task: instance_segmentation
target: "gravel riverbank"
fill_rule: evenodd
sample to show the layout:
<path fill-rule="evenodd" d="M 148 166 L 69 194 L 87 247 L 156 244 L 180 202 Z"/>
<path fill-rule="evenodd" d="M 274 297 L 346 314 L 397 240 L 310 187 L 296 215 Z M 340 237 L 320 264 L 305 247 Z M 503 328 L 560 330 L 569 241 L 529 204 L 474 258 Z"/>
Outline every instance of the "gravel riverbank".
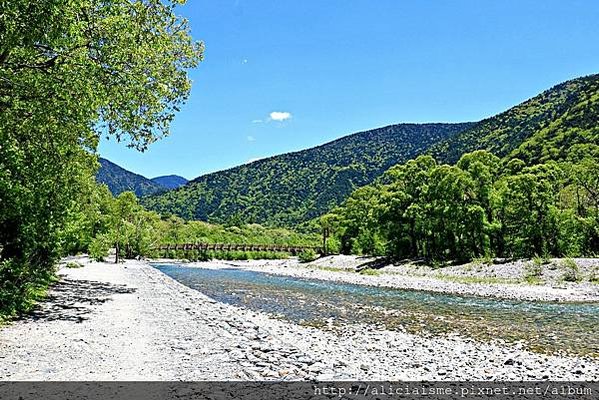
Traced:
<path fill-rule="evenodd" d="M 530 380 L 539 379 L 570 380 L 599 380 L 599 360 L 590 358 L 548 356 L 529 352 L 519 347 L 499 343 L 489 344 L 458 337 L 431 338 L 380 329 L 376 324 L 345 327 L 336 333 L 302 326 L 271 318 L 267 315 L 217 303 L 206 296 L 173 280 L 144 262 L 131 261 L 118 265 L 92 262 L 80 257 L 84 268 L 60 270 L 62 280 L 52 289 L 48 298 L 31 316 L 3 327 L 0 331 L 0 377 L 4 380 L 241 380 L 356 379 L 455 380 L 488 379 Z"/>

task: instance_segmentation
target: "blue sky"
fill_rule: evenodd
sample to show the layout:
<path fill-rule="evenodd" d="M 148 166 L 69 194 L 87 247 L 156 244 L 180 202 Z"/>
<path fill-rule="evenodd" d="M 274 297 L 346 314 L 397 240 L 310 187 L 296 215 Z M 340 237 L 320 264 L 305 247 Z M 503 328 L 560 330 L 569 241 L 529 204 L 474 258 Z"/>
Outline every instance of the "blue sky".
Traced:
<path fill-rule="evenodd" d="M 599 72 L 599 0 L 509 0 L 497 1 L 463 0 L 448 1 L 436 0 L 190 0 L 178 11 L 190 20 L 193 37 L 206 43 L 205 61 L 190 74 L 194 82 L 190 101 L 177 116 L 170 135 L 142 154 L 111 141 L 101 143 L 100 154 L 126 168 L 149 177 L 173 173 L 189 178 L 241 164 L 257 158 L 308 148 L 354 132 L 400 122 L 453 122 L 478 120 L 502 111 L 562 81 L 579 76 Z"/>

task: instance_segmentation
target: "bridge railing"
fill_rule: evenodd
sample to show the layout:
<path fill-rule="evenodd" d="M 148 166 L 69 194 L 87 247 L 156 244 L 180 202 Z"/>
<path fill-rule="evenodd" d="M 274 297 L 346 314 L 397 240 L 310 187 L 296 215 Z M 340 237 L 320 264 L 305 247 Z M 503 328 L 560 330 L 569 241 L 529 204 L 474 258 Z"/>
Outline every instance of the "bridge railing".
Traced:
<path fill-rule="evenodd" d="M 311 250 L 321 255 L 325 253 L 322 248 L 317 246 L 299 246 L 287 245 L 265 244 L 240 244 L 218 243 L 178 243 L 174 244 L 166 244 L 153 247 L 160 251 L 191 251 L 195 250 L 200 251 L 242 251 L 265 252 L 282 252 L 296 255 L 304 251 Z"/>

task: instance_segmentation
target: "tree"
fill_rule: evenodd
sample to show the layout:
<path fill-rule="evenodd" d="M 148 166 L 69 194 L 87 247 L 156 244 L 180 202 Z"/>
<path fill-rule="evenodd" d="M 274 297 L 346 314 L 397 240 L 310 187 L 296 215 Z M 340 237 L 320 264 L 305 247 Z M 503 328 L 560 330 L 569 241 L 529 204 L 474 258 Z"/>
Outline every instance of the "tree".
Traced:
<path fill-rule="evenodd" d="M 18 299 L 27 296 L 28 286 L 51 276 L 54 262 L 61 252 L 61 232 L 69 220 L 78 219 L 75 203 L 89 194 L 84 183 L 94 174 L 97 167 L 94 154 L 101 135 L 110 136 L 140 150 L 166 134 L 175 113 L 188 96 L 191 87 L 186 70 L 195 67 L 202 58 L 203 44 L 192 41 L 186 21 L 175 14 L 175 7 L 182 1 L 140 0 L 46 0 L 34 1 L 17 0 L 3 3 L 0 18 L 0 249 L 0 281 L 12 283 L 7 290 L 0 286 L 1 307 L 9 313 L 18 311 Z"/>
<path fill-rule="evenodd" d="M 360 254 L 375 254 L 380 255 L 384 252 L 378 228 L 378 218 L 376 214 L 378 211 L 378 191 L 375 187 L 367 186 L 357 190 L 345 201 L 343 205 L 336 213 L 343 222 L 343 228 L 339 233 L 341 240 L 341 252 L 345 253 Z"/>
<path fill-rule="evenodd" d="M 426 249 L 423 241 L 426 231 L 423 218 L 425 196 L 428 192 L 431 171 L 438 165 L 431 156 L 420 156 L 414 160 L 410 160 L 405 164 L 392 167 L 385 175 L 382 180 L 388 183 L 381 187 L 380 209 L 380 226 L 382 230 L 382 234 L 386 241 L 387 253 L 395 258 L 416 257 Z"/>
<path fill-rule="evenodd" d="M 333 213 L 329 213 L 324 215 L 319 218 L 321 233 L 322 231 L 322 238 L 323 254 L 326 256 L 329 252 L 330 249 L 328 241 L 332 234 L 334 234 L 338 228 L 339 224 L 339 216 Z"/>
<path fill-rule="evenodd" d="M 487 151 L 480 150 L 466 154 L 458 161 L 457 166 L 461 169 L 469 174 L 474 186 L 474 198 L 473 204 L 469 205 L 469 223 L 473 238 L 473 252 L 476 256 L 489 255 L 500 240 L 499 235 L 500 223 L 495 219 L 494 210 L 497 199 L 497 194 L 494 186 L 499 177 L 499 173 L 500 159 L 496 156 Z"/>
<path fill-rule="evenodd" d="M 525 257 L 555 253 L 556 246 L 555 239 L 555 209 L 557 205 L 557 198 L 560 191 L 561 170 L 556 164 L 542 164 L 523 169 L 521 173 L 505 176 L 498 184 L 501 200 L 500 210 L 506 247 L 506 251 L 509 256 Z"/>
<path fill-rule="evenodd" d="M 113 238 L 116 256 L 115 257 L 115 263 L 119 262 L 121 251 L 124 247 L 127 256 L 130 256 L 130 246 L 131 236 L 133 235 L 134 227 L 133 223 L 135 214 L 140 211 L 137 199 L 134 193 L 128 191 L 120 194 L 116 199 L 113 206 L 113 211 L 111 220 L 112 232 L 111 238 Z"/>
<path fill-rule="evenodd" d="M 102 132 L 127 141 L 129 145 L 141 149 L 167 133 L 175 113 L 188 96 L 190 85 L 186 70 L 196 66 L 202 56 L 203 44 L 191 41 L 187 21 L 174 14 L 174 7 L 183 1 L 135 0 L 83 0 L 77 1 L 47 0 L 38 2 L 18 1 L 4 3 L 0 23 L 5 28 L 1 37 L 0 71 L 2 79 L 0 90 L 2 110 L 23 115 L 40 114 L 56 118 L 61 117 L 79 128 L 73 133 L 89 145 Z M 40 101 L 53 107 L 49 110 L 35 110 Z"/>
<path fill-rule="evenodd" d="M 168 243 L 178 244 L 181 243 L 184 238 L 184 233 L 185 221 L 181 218 L 174 215 L 170 215 L 166 220 L 166 232 L 165 237 Z"/>
<path fill-rule="evenodd" d="M 578 247 L 584 249 L 588 248 L 593 254 L 599 252 L 599 145 L 593 144 L 574 145 L 569 151 L 568 162 L 565 166 L 567 170 L 568 182 L 567 190 L 569 190 L 570 196 L 569 202 L 562 197 L 561 201 L 574 210 L 578 225 L 570 224 L 570 232 L 562 235 L 571 240 L 564 239 L 564 243 L 571 243 L 572 231 L 579 237 Z"/>

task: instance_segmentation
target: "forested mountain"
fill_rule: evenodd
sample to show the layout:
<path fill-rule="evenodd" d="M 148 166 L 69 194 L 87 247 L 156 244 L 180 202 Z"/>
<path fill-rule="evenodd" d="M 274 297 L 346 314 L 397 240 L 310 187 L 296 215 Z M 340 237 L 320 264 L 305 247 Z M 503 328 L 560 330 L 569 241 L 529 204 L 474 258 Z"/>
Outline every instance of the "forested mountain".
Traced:
<path fill-rule="evenodd" d="M 288 226 L 307 221 L 329 210 L 343 201 L 354 189 L 368 184 L 390 167 L 423 154 L 431 154 L 440 162 L 455 163 L 462 155 L 482 148 L 500 157 L 516 157 L 531 163 L 563 158 L 571 144 L 599 143 L 599 74 L 564 82 L 498 115 L 476 123 L 454 124 L 400 124 L 358 133 L 315 148 L 265 159 L 228 170 L 199 177 L 180 189 L 147 197 L 143 201 L 146 206 L 157 211 L 177 214 L 185 218 L 223 222 L 231 218 L 238 220 Z"/>
<path fill-rule="evenodd" d="M 100 168 L 97 173 L 96 178 L 99 183 L 103 183 L 107 185 L 109 189 L 115 196 L 125 191 L 133 191 L 138 197 L 141 196 L 163 192 L 168 188 L 143 176 L 129 171 L 106 159 L 99 158 Z"/>
<path fill-rule="evenodd" d="M 157 177 L 151 179 L 151 181 L 167 189 L 174 189 L 178 188 L 187 184 L 188 180 L 180 176 L 176 175 L 169 175 L 165 176 L 161 176 Z"/>
<path fill-rule="evenodd" d="M 125 191 L 132 191 L 139 197 L 163 192 L 183 186 L 188 182 L 187 179 L 177 175 L 171 175 L 161 176 L 150 179 L 127 170 L 112 162 L 103 158 L 99 158 L 100 166 L 96 178 L 98 182 L 106 184 L 111 192 L 116 196 Z"/>
<path fill-rule="evenodd" d="M 145 197 L 142 201 L 146 207 L 164 213 L 175 213 L 185 218 L 223 222 L 232 218 L 236 220 L 288 226 L 312 219 L 343 201 L 355 188 L 368 184 L 390 167 L 413 158 L 425 152 L 434 144 L 451 137 L 472 125 L 468 123 L 460 124 L 399 124 L 357 133 L 311 149 L 277 156 L 197 178 L 184 187 L 157 195 Z"/>
<path fill-rule="evenodd" d="M 464 154 L 476 150 L 485 149 L 500 157 L 508 156 L 517 157 L 527 162 L 542 162 L 552 159 L 560 159 L 564 157 L 569 147 L 574 144 L 599 143 L 599 73 L 562 83 L 496 116 L 480 121 L 470 128 L 434 146 L 430 152 L 438 161 L 454 163 Z"/>

